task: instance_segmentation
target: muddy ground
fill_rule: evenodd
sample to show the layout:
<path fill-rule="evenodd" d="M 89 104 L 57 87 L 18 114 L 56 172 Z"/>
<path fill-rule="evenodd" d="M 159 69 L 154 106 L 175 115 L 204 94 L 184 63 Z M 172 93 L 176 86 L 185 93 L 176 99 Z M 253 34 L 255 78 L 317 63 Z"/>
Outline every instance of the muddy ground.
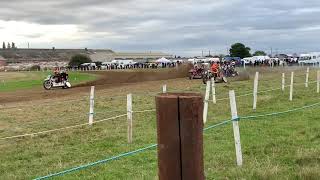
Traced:
<path fill-rule="evenodd" d="M 96 86 L 96 89 L 104 89 L 125 86 L 132 84 L 136 85 L 147 81 L 151 81 L 166 80 L 187 77 L 188 73 L 189 67 L 181 67 L 178 69 L 168 69 L 133 71 L 103 71 L 91 72 L 99 75 L 97 80 L 78 85 L 69 89 L 60 89 L 45 90 L 41 87 L 28 90 L 22 90 L 11 92 L 0 93 L 0 104 L 4 104 L 16 102 L 21 102 L 37 100 L 41 100 L 50 99 L 69 96 L 74 95 L 88 91 L 88 86 Z"/>

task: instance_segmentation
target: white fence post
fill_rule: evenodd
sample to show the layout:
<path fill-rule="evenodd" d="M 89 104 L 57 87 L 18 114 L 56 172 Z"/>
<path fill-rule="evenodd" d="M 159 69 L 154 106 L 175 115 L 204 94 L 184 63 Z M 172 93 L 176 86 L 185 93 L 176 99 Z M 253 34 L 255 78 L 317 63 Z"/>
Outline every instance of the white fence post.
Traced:
<path fill-rule="evenodd" d="M 256 110 L 257 102 L 257 98 L 258 86 L 259 72 L 256 72 L 254 81 L 254 85 L 253 98 L 253 110 Z"/>
<path fill-rule="evenodd" d="M 212 94 L 212 100 L 215 105 L 216 103 L 216 95 L 215 82 L 214 78 L 211 79 Z"/>
<path fill-rule="evenodd" d="M 230 103 L 231 112 L 233 123 L 233 128 L 235 144 L 236 154 L 237 164 L 238 166 L 242 166 L 242 161 L 243 163 L 242 156 L 241 145 L 240 138 L 239 121 L 239 119 L 237 113 L 236 101 L 235 94 L 234 90 L 230 90 L 232 91 L 229 91 L 229 95 Z"/>
<path fill-rule="evenodd" d="M 286 90 L 285 89 L 285 73 L 282 73 L 282 91 Z"/>
<path fill-rule="evenodd" d="M 165 85 L 167 84 L 163 85 L 162 90 L 163 93 L 166 93 L 167 91 L 167 85 Z"/>
<path fill-rule="evenodd" d="M 94 112 L 94 96 L 95 86 L 91 86 L 90 97 L 90 103 L 89 118 L 89 125 L 92 125 L 93 124 Z"/>
<path fill-rule="evenodd" d="M 320 91 L 320 72 L 318 69 L 317 74 L 317 93 L 319 93 Z"/>
<path fill-rule="evenodd" d="M 305 87 L 308 88 L 309 76 L 309 66 L 307 69 L 306 76 Z"/>
<path fill-rule="evenodd" d="M 292 101 L 293 97 L 293 84 L 294 76 L 294 72 L 291 72 L 291 78 L 290 89 L 290 93 L 289 100 Z"/>
<path fill-rule="evenodd" d="M 128 127 L 127 131 L 128 135 L 128 143 L 132 143 L 132 134 L 133 130 L 132 128 L 133 124 L 132 119 L 132 94 L 128 94 L 127 97 L 127 115 Z"/>
<path fill-rule="evenodd" d="M 206 90 L 205 99 L 203 113 L 203 122 L 206 123 L 207 121 L 208 108 L 208 104 L 210 93 L 210 81 L 207 81 L 206 86 Z"/>

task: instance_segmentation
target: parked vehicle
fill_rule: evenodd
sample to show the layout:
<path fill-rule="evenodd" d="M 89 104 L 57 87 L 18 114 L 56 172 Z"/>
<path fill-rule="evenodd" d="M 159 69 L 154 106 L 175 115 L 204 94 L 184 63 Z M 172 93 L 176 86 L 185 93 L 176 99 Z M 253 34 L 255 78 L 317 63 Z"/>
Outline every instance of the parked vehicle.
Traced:
<path fill-rule="evenodd" d="M 68 79 L 68 74 L 64 72 L 63 73 L 59 73 L 54 75 L 50 75 L 44 80 L 43 85 L 44 89 L 49 90 L 52 88 L 60 87 L 65 89 L 67 88 L 71 88 L 71 84 Z"/>
<path fill-rule="evenodd" d="M 80 65 L 81 68 L 92 69 L 96 69 L 97 68 L 96 63 L 84 63 Z"/>

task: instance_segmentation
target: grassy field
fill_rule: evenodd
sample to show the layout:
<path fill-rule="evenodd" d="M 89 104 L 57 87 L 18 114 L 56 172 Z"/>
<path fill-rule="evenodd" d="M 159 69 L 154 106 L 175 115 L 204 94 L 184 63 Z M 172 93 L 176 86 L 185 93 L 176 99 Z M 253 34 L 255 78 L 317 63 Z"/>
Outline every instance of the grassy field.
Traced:
<path fill-rule="evenodd" d="M 204 132 L 204 158 L 206 179 L 320 179 L 320 120 L 319 106 L 311 108 L 276 116 L 257 118 L 253 120 L 240 120 L 241 139 L 244 163 L 243 167 L 237 167 L 235 155 L 232 124 L 227 124 Z M 95 124 L 91 127 L 86 126 L 28 137 L 4 140 L 0 140 L 0 179 L 29 179 L 64 170 L 76 166 L 92 162 L 156 143 L 156 117 L 154 112 L 134 114 L 133 144 L 127 144 L 126 133 L 127 129 L 126 117 L 124 117 Z M 27 105 L 14 108 L 0 109 L 0 138 L 22 134 L 41 131 L 86 123 L 89 106 L 87 95 L 76 100 L 63 102 L 55 101 L 49 104 Z M 311 83 L 308 88 L 304 88 L 304 70 L 295 69 L 296 73 L 293 101 L 289 102 L 289 90 L 287 86 L 285 92 L 278 90 L 260 93 L 258 97 L 257 111 L 252 111 L 252 95 L 240 96 L 252 92 L 253 84 L 253 79 L 222 84 L 217 84 L 217 99 L 228 98 L 228 90 L 234 89 L 237 97 L 238 116 L 256 115 L 287 110 L 319 102 L 319 96 L 316 92 L 316 83 Z M 153 93 L 159 92 L 163 83 L 167 85 L 168 91 L 174 92 L 181 91 L 190 91 L 204 93 L 205 87 L 200 80 L 177 79 L 173 80 L 149 82 L 96 91 L 95 110 L 95 121 L 126 113 L 126 93 L 133 93 L 133 110 L 137 111 L 155 108 Z M 157 179 L 157 155 L 156 148 L 138 154 L 55 178 L 56 179 Z M 259 69 L 260 73 L 259 91 L 267 90 L 271 88 L 280 88 L 282 71 L 286 71 L 286 80 L 288 84 L 290 70 L 278 69 L 271 70 Z M 206 127 L 230 118 L 229 99 L 221 100 L 215 105 L 210 102 L 209 107 L 208 121 Z M 310 81 L 314 81 L 316 77 L 316 70 L 311 70 Z M 256 69 L 247 70 L 252 74 Z"/>
<path fill-rule="evenodd" d="M 42 88 L 42 86 L 43 80 L 52 72 L 0 72 L 0 92 L 3 92 L 29 89 L 38 88 Z M 69 72 L 69 78 L 70 82 L 74 85 L 84 82 L 86 82 L 91 81 L 96 79 L 96 76 L 92 74 L 86 73 L 73 72 Z"/>

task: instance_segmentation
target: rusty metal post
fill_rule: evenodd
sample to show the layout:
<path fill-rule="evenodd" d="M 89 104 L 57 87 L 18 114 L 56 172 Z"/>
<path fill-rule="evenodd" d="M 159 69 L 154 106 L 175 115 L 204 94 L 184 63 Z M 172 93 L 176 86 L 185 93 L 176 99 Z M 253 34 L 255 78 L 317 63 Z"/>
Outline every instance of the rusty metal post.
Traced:
<path fill-rule="evenodd" d="M 156 97 L 157 118 L 158 148 L 158 158 L 159 180 L 193 180 L 195 179 L 200 180 L 204 179 L 203 152 L 203 97 L 199 94 L 183 93 L 179 94 L 175 93 L 171 93 L 167 94 L 162 94 Z"/>

